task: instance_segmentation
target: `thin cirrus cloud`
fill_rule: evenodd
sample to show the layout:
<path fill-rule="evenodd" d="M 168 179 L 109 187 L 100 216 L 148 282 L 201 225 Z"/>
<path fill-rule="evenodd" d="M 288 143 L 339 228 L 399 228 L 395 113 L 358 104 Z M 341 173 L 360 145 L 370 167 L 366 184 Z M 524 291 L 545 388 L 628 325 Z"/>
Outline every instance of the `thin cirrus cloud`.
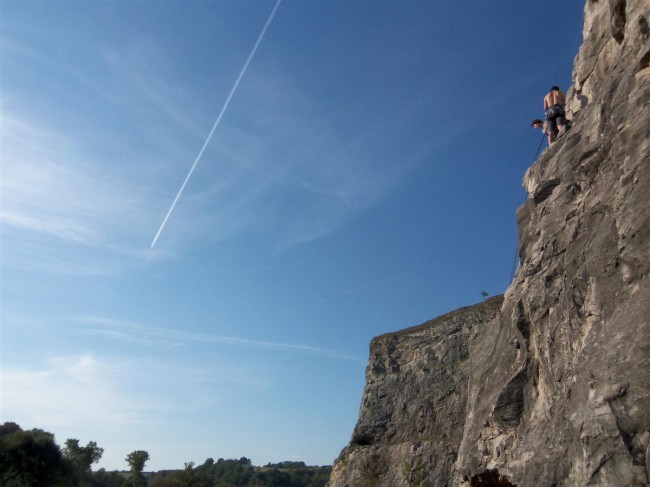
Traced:
<path fill-rule="evenodd" d="M 2 121 L 2 212 L 0 216 L 3 227 L 5 263 L 11 267 L 53 269 L 66 273 L 66 268 L 78 274 L 85 257 L 79 248 L 94 252 L 87 261 L 97 272 L 104 273 L 95 265 L 107 259 L 97 258 L 102 254 L 113 255 L 111 265 L 106 265 L 106 271 L 113 269 L 117 257 L 128 258 L 134 257 L 151 259 L 164 254 L 138 252 L 138 238 L 144 239 L 145 233 L 142 228 L 151 218 L 151 196 L 132 183 L 124 181 L 109 166 L 84 155 L 75 140 L 56 131 L 27 120 L 13 117 L 5 112 Z"/>
<path fill-rule="evenodd" d="M 127 423 L 139 420 L 154 408 L 154 403 L 134 399 L 119 387 L 117 368 L 115 363 L 104 362 L 92 355 L 58 357 L 49 359 L 38 368 L 4 366 L 2 375 L 3 395 L 2 403 L 3 415 L 14 418 L 18 421 L 50 427 L 58 427 L 78 423 L 91 423 L 97 421 L 113 423 Z"/>
<path fill-rule="evenodd" d="M 85 425 L 109 424 L 117 426 L 163 421 L 162 417 L 171 412 L 185 412 L 221 400 L 205 393 L 206 388 L 225 383 L 235 385 L 242 390 L 267 388 L 264 381 L 252 375 L 251 371 L 235 367 L 193 367 L 129 358 L 103 357 L 88 353 L 79 355 L 56 356 L 45 360 L 43 364 L 27 367 L 3 366 L 2 383 L 2 415 L 27 424 L 36 424 L 40 427 L 53 428 Z M 183 395 L 195 398 L 190 406 L 170 399 Z"/>
<path fill-rule="evenodd" d="M 17 254 L 11 265 L 37 267 L 43 259 L 42 267 L 55 271 L 109 273 L 169 256 L 184 246 L 207 246 L 238 235 L 262 233 L 269 248 L 282 250 L 326 236 L 380 199 L 423 159 L 404 154 L 398 164 L 382 155 L 382 128 L 363 124 L 342 136 L 337 118 L 320 112 L 311 94 L 283 72 L 272 60 L 262 59 L 253 66 L 209 147 L 200 168 L 201 177 L 192 182 L 172 219 L 161 243 L 153 252 L 146 247 L 208 130 L 213 114 L 195 109 L 201 94 L 190 96 L 172 67 L 162 58 L 154 41 L 142 41 L 128 56 L 105 50 L 101 74 L 113 82 L 96 78 L 71 66 L 68 75 L 106 103 L 99 119 L 91 119 L 81 132 L 57 125 L 39 113 L 27 114 L 18 94 L 4 109 L 2 124 L 3 152 L 3 224 L 17 232 L 4 248 L 11 253 L 25 242 L 37 248 L 37 235 L 43 247 L 35 250 L 36 260 Z M 132 135 L 119 124 L 126 117 L 135 121 Z M 94 254 L 80 262 L 79 246 Z M 212 94 L 204 93 L 203 105 Z"/>
<path fill-rule="evenodd" d="M 189 343 L 202 343 L 219 344 L 240 347 L 320 356 L 333 359 L 350 360 L 356 360 L 357 357 L 338 351 L 297 343 L 274 342 L 238 337 L 192 332 L 187 332 L 130 322 L 111 319 L 94 317 L 76 317 L 74 322 L 83 327 L 86 333 L 104 336 L 108 338 L 122 340 L 137 344 L 149 345 L 156 344 L 170 346 L 179 346 Z"/>
<path fill-rule="evenodd" d="M 222 137 L 217 137 L 202 175 L 203 184 L 193 185 L 174 220 L 174 233 L 169 232 L 165 238 L 175 246 L 189 239 L 213 243 L 239 233 L 276 228 L 273 240 L 284 248 L 325 235 L 380 197 L 392 181 L 356 157 L 351 146 L 326 149 L 327 142 L 315 143 L 314 129 L 327 136 L 327 128 L 311 127 L 298 132 L 297 120 L 284 120 L 285 131 L 300 135 L 294 142 L 284 141 L 285 146 L 269 154 L 273 141 L 235 127 L 225 128 Z M 156 159 L 156 164 L 165 180 L 156 180 L 156 174 L 145 161 L 143 170 L 125 169 L 126 161 L 146 159 L 145 155 L 125 152 L 116 160 L 106 160 L 84 148 L 83 138 L 76 138 L 35 121 L 36 117 L 18 117 L 6 109 L 2 121 L 3 153 L 3 224 L 74 246 L 88 246 L 111 252 L 134 254 L 148 239 L 167 203 L 165 189 L 170 187 L 170 165 L 181 167 L 178 161 Z M 286 195 L 299 199 L 302 203 L 296 206 Z M 153 161 L 158 155 L 149 154 Z"/>
<path fill-rule="evenodd" d="M 197 98 L 193 97 L 191 87 L 185 86 L 175 79 L 174 68 L 168 63 L 166 53 L 151 39 L 141 38 L 127 45 L 103 50 L 101 58 L 106 72 L 112 83 L 96 79 L 90 80 L 86 79 L 85 84 L 91 89 L 101 94 L 103 99 L 117 106 L 122 110 L 136 116 L 143 113 L 147 115 L 155 114 L 155 118 L 137 126 L 139 130 L 156 143 L 174 142 L 165 145 L 168 150 L 178 150 L 178 138 L 165 135 L 161 137 L 161 130 L 174 131 L 188 138 L 188 143 L 181 146 L 185 149 L 190 150 L 189 141 L 199 142 L 207 133 L 197 114 Z"/>

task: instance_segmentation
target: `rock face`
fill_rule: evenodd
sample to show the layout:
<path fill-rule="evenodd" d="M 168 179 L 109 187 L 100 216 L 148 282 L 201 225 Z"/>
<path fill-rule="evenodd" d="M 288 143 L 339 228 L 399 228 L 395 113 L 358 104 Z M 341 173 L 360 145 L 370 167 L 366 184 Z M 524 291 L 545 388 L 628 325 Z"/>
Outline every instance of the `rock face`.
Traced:
<path fill-rule="evenodd" d="M 461 442 L 464 422 L 463 418 L 467 403 L 467 384 L 469 377 L 469 341 L 473 330 L 495 318 L 502 304 L 502 297 L 496 297 L 480 305 L 461 309 L 416 327 L 374 338 L 370 347 L 370 359 L 366 372 L 366 384 L 358 423 L 354 431 L 350 445 L 342 453 L 334 468 L 331 485 L 342 486 L 407 485 L 420 485 L 429 476 L 451 482 L 453 464 Z"/>
<path fill-rule="evenodd" d="M 650 484 L 650 159 L 650 0 L 589 0 L 585 6 L 584 41 L 576 60 L 568 107 L 573 127 L 544 153 L 528 171 L 523 182 L 531 197 L 517 212 L 521 266 L 504 297 L 451 313 L 421 326 L 373 339 L 359 420 L 350 443 L 334 465 L 330 487 L 383 486 L 641 486 Z"/>

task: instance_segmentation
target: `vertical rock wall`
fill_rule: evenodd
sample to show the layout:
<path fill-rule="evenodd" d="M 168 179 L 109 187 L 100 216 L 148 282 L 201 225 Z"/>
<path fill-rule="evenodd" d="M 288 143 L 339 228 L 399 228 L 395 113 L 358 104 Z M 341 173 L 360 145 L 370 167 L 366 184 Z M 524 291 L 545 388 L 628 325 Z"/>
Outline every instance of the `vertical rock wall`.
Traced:
<path fill-rule="evenodd" d="M 542 154 L 541 158 L 528 170 L 524 183 L 531 197 L 517 212 L 521 266 L 506 296 L 500 317 L 485 327 L 470 348 L 469 408 L 455 476 L 456 484 L 498 474 L 518 485 L 627 486 L 648 484 L 648 446 L 650 439 L 650 150 L 650 2 L 646 0 L 588 1 L 585 10 L 584 41 L 575 63 L 573 87 L 569 94 L 573 128 Z"/>
<path fill-rule="evenodd" d="M 374 339 L 359 420 L 350 444 L 335 463 L 330 487 L 383 486 L 641 486 L 650 484 L 650 159 L 650 0 L 588 0 L 585 7 L 584 42 L 576 59 L 568 106 L 573 128 L 548 149 L 528 171 L 523 182 L 531 197 L 517 212 L 521 265 L 502 303 L 496 298 L 476 307 L 463 309 L 415 329 Z"/>
<path fill-rule="evenodd" d="M 467 402 L 467 382 L 469 378 L 469 342 L 472 335 L 496 316 L 503 302 L 502 297 L 496 297 L 475 306 L 461 309 L 416 327 L 378 337 L 372 340 L 360 415 L 349 446 L 341 454 L 334 467 L 330 485 L 368 487 L 382 485 L 388 486 L 445 485 L 451 482 L 454 466 L 462 438 Z M 428 483 L 428 479 L 437 479 Z"/>

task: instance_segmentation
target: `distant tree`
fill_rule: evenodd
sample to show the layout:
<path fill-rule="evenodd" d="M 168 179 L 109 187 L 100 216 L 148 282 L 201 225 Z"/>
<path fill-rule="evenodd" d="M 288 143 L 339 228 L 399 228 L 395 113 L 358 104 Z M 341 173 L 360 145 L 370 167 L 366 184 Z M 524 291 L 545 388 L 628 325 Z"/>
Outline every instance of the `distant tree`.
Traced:
<path fill-rule="evenodd" d="M 185 463 L 185 468 L 180 470 L 167 470 L 154 473 L 148 481 L 148 487 L 324 487 L 328 481 L 331 473 L 331 466 L 308 466 L 302 461 L 288 461 L 276 463 L 269 463 L 261 468 L 252 466 L 252 462 L 246 456 L 239 459 L 232 459 L 226 460 L 219 458 L 216 462 L 211 458 L 206 459 L 202 465 L 197 466 L 192 462 Z"/>
<path fill-rule="evenodd" d="M 213 483 L 207 474 L 200 468 L 194 468 L 194 462 L 185 463 L 185 469 L 179 472 L 179 487 L 211 487 Z"/>
<path fill-rule="evenodd" d="M 148 452 L 141 450 L 137 450 L 128 454 L 125 459 L 131 471 L 131 475 L 123 484 L 124 487 L 145 487 L 147 484 L 146 480 L 142 472 L 146 463 L 150 459 Z"/>
<path fill-rule="evenodd" d="M 91 470 L 91 465 L 99 461 L 103 455 L 104 449 L 99 447 L 96 442 L 92 441 L 90 442 L 84 447 L 79 447 L 79 440 L 75 439 L 67 439 L 63 451 L 64 457 L 68 458 L 82 470 L 87 471 Z"/>
<path fill-rule="evenodd" d="M 267 468 L 292 469 L 298 469 L 307 467 L 305 463 L 301 461 L 283 461 L 278 463 L 269 463 L 264 467 Z"/>
<path fill-rule="evenodd" d="M 129 466 L 130 470 L 133 472 L 141 473 L 144 469 L 145 464 L 150 458 L 148 452 L 141 450 L 137 450 L 128 454 L 125 460 Z"/>
<path fill-rule="evenodd" d="M 82 487 L 88 487 L 92 486 L 92 482 L 91 465 L 99 461 L 103 454 L 104 450 L 98 446 L 96 442 L 91 441 L 84 447 L 79 446 L 79 440 L 75 439 L 67 439 L 63 451 L 63 455 L 71 464 L 74 483 Z"/>
<path fill-rule="evenodd" d="M 489 296 L 489 293 L 485 291 L 481 291 L 481 294 L 484 300 Z"/>
<path fill-rule="evenodd" d="M 17 431 L 22 431 L 19 425 L 13 422 L 5 422 L 4 424 L 0 425 L 0 439 L 8 435 Z"/>
<path fill-rule="evenodd" d="M 257 476 L 261 480 L 263 481 L 265 486 L 272 487 L 292 487 L 291 474 L 285 470 L 281 470 L 273 468 L 265 472 L 259 472 Z"/>
<path fill-rule="evenodd" d="M 15 423 L 0 424 L 0 487 L 120 487 L 125 478 L 116 472 L 108 473 L 103 469 L 93 473 L 90 466 L 100 459 L 104 450 L 97 446 L 97 442 L 90 442 L 82 448 L 77 439 L 68 439 L 62 451 L 54 440 L 54 435 L 39 429 L 24 431 Z"/>
<path fill-rule="evenodd" d="M 256 470 L 255 485 L 262 485 L 266 487 L 324 487 L 328 481 L 331 473 L 331 467 L 307 466 L 304 462 L 298 461 L 286 461 L 277 463 L 269 463 L 262 469 Z"/>
<path fill-rule="evenodd" d="M 7 487 L 66 486 L 75 484 L 67 480 L 71 475 L 70 465 L 63 460 L 60 448 L 54 441 L 54 435 L 39 429 L 24 431 L 15 423 L 4 423 L 0 428 L 0 486 Z"/>
<path fill-rule="evenodd" d="M 148 487 L 214 487 L 214 482 L 210 475 L 205 472 L 202 466 L 194 468 L 194 462 L 184 463 L 185 469 L 181 470 L 157 472 L 148 483 Z"/>
<path fill-rule="evenodd" d="M 213 467 L 213 476 L 216 487 L 234 487 L 247 486 L 254 475 L 254 470 L 250 463 L 250 459 L 243 457 L 238 460 L 225 460 L 220 458 Z"/>
<path fill-rule="evenodd" d="M 216 469 L 215 462 L 213 458 L 207 458 L 202 465 L 196 468 L 201 471 L 205 474 L 209 476 L 214 476 Z"/>
<path fill-rule="evenodd" d="M 124 477 L 115 471 L 109 472 L 102 468 L 92 473 L 92 487 L 121 487 L 124 481 Z"/>

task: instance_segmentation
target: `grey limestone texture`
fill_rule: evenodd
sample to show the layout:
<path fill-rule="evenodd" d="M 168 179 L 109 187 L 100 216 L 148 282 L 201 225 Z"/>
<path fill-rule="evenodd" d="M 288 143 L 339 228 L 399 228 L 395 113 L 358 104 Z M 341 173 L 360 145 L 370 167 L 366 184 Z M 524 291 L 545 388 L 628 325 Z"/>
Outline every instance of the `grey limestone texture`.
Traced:
<path fill-rule="evenodd" d="M 583 42 L 575 61 L 572 87 L 568 93 L 568 111 L 573 127 L 546 150 L 525 174 L 524 185 L 531 197 L 517 210 L 520 266 L 505 295 L 451 313 L 414 328 L 373 339 L 359 417 L 350 442 L 335 463 L 329 485 L 333 487 L 518 486 L 650 486 L 650 130 L 650 0 L 587 0 L 584 13 Z"/>

